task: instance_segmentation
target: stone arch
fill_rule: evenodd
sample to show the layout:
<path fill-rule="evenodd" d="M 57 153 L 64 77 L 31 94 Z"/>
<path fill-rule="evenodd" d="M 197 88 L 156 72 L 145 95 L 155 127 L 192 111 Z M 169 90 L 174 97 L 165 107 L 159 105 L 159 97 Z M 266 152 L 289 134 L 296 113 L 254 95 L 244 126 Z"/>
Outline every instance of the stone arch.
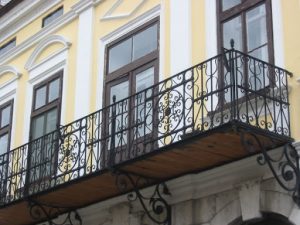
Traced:
<path fill-rule="evenodd" d="M 265 212 L 267 213 L 262 213 L 262 217 L 261 218 L 257 218 L 246 221 L 244 221 L 243 222 L 242 217 L 240 217 L 236 219 L 231 223 L 228 225 L 294 225 L 288 218 L 280 214 Z"/>
<path fill-rule="evenodd" d="M 38 44 L 29 58 L 26 64 L 25 63 L 25 68 L 26 70 L 30 70 L 33 66 L 34 67 L 38 58 L 43 51 L 51 45 L 56 43 L 61 44 L 63 45 L 62 49 L 61 49 L 57 52 L 65 51 L 63 50 L 68 49 L 71 45 L 71 44 L 67 39 L 60 35 L 52 35 L 48 36 L 38 43 Z"/>
<path fill-rule="evenodd" d="M 0 83 L 0 88 L 20 78 L 21 77 L 21 73 L 14 67 L 9 65 L 3 65 L 1 66 L 0 67 L 0 78 L 6 74 L 11 74 L 11 78 L 4 82 L 5 83 Z"/>

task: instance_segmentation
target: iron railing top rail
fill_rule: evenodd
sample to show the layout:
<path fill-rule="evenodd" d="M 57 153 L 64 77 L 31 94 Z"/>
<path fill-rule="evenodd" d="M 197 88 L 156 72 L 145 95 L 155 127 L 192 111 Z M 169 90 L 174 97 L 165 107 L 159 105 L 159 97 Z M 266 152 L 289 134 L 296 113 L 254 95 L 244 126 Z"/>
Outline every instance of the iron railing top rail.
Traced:
<path fill-rule="evenodd" d="M 123 162 L 179 141 L 187 134 L 204 132 L 235 120 L 254 126 L 275 134 L 290 137 L 289 105 L 288 97 L 281 97 L 287 93 L 287 77 L 293 74 L 286 70 L 233 49 L 226 51 L 146 88 L 132 95 L 65 125 L 60 127 L 56 130 L 16 148 L 0 156 L 0 203 L 6 204 L 24 196 L 40 192 L 69 181 Z M 248 64 L 251 60 L 251 67 L 264 65 L 260 74 L 253 74 L 253 70 L 249 70 Z M 270 76 L 278 76 L 278 73 L 273 74 L 273 70 L 279 70 L 281 78 L 275 79 L 273 86 L 269 85 Z M 224 66 L 225 59 L 229 62 L 231 68 L 228 72 Z M 47 181 L 41 181 L 40 177 L 47 177 Z M 171 141 L 166 142 L 165 137 L 170 137 Z M 234 58 L 234 54 L 242 57 Z M 45 170 L 50 172 L 43 175 Z M 243 71 L 249 74 L 244 76 Z M 258 80 L 261 86 L 257 86 Z"/>

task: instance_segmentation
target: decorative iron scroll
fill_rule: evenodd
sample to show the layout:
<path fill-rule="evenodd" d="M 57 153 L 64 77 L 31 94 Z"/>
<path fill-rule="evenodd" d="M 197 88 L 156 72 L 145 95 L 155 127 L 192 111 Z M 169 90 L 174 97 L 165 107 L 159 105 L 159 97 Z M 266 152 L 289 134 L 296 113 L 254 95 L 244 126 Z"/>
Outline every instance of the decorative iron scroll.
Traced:
<path fill-rule="evenodd" d="M 143 184 L 149 184 L 150 181 L 151 180 L 143 177 L 137 177 L 126 172 L 115 171 L 116 179 L 116 184 L 118 188 L 121 192 L 126 192 L 131 185 L 133 189 L 133 192 L 129 193 L 127 196 L 128 201 L 132 202 L 138 200 L 142 206 L 148 218 L 152 220 L 155 224 L 170 225 L 171 223 L 171 207 L 164 198 L 163 195 L 171 195 L 167 186 L 165 183 L 160 183 L 156 185 L 153 194 L 149 197 L 144 196 L 140 191 L 139 186 Z"/>
<path fill-rule="evenodd" d="M 246 131 L 242 133 L 241 138 L 242 143 L 249 152 L 253 152 L 255 143 L 259 148 L 261 150 L 262 154 L 257 157 L 258 164 L 262 166 L 267 164 L 275 178 L 279 184 L 283 189 L 287 191 L 292 192 L 292 197 L 294 201 L 300 209 L 300 173 L 299 162 L 300 158 L 298 153 L 294 146 L 290 143 L 285 144 L 282 148 L 282 150 L 278 156 L 271 156 L 267 150 L 266 147 L 254 133 Z"/>
<path fill-rule="evenodd" d="M 49 225 L 82 225 L 82 221 L 81 217 L 77 211 L 76 209 L 58 206 L 55 206 L 50 204 L 42 203 L 33 199 L 29 199 L 28 201 L 29 205 L 29 211 L 31 218 L 35 220 L 35 221 L 39 221 L 43 220 L 47 222 L 48 224 Z M 59 215 L 61 218 L 57 219 Z"/>

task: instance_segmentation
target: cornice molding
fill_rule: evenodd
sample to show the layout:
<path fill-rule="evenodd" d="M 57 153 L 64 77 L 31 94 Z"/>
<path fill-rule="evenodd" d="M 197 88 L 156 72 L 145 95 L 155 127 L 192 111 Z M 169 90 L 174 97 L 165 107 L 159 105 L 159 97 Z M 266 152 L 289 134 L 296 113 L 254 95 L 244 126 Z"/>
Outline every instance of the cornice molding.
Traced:
<path fill-rule="evenodd" d="M 61 0 L 53 0 L 49 1 L 37 0 L 28 0 L 23 2 L 18 5 L 4 16 L 0 18 L 0 42 L 2 42 L 36 19 L 51 8 L 56 5 L 63 1 Z"/>
<path fill-rule="evenodd" d="M 81 12 L 88 8 L 90 6 L 95 6 L 103 1 L 104 0 L 83 0 L 85 1 L 80 1 L 73 6 L 70 11 L 66 13 L 52 23 L 42 29 L 35 34 L 24 41 L 4 54 L 0 56 L 0 63 L 5 64 L 10 60 L 16 57 L 39 42 L 48 35 L 49 35 L 55 32 L 75 19 L 79 16 Z M 61 0 L 55 0 L 58 1 L 63 1 Z"/>
<path fill-rule="evenodd" d="M 21 77 L 22 74 L 14 67 L 9 65 L 4 65 L 0 66 L 0 77 L 6 73 L 10 73 L 12 74 L 12 78 L 7 81 L 3 84 L 0 85 L 0 90 L 7 86 L 13 82 L 17 80 Z"/>
<path fill-rule="evenodd" d="M 52 44 L 55 43 L 60 43 L 64 45 L 63 50 L 68 49 L 71 45 L 71 44 L 67 39 L 62 36 L 58 35 L 51 35 L 49 36 L 48 36 L 39 42 L 35 49 L 29 58 L 26 64 L 25 63 L 25 68 L 26 70 L 30 70 L 35 64 L 36 59 L 38 58 L 42 51 Z"/>
<path fill-rule="evenodd" d="M 102 20 L 106 20 L 119 19 L 129 17 L 136 13 L 139 9 L 147 0 L 140 0 L 140 2 L 133 8 L 132 8 L 131 12 L 123 14 L 121 14 L 113 15 L 114 11 L 125 1 L 123 0 L 116 0 L 116 1 L 112 6 L 104 15 L 101 19 Z"/>

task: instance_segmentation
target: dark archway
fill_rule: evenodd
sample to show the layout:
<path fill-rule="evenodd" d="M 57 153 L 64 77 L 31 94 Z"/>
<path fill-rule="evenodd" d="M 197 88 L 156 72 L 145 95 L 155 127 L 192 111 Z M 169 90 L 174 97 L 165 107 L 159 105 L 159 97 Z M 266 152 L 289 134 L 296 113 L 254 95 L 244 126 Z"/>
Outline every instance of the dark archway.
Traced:
<path fill-rule="evenodd" d="M 286 217 L 279 214 L 273 213 L 263 213 L 263 214 L 262 218 L 250 220 L 248 221 L 242 221 L 242 219 L 241 217 L 237 219 L 232 223 L 229 224 L 232 225 L 295 225 L 289 221 Z"/>

